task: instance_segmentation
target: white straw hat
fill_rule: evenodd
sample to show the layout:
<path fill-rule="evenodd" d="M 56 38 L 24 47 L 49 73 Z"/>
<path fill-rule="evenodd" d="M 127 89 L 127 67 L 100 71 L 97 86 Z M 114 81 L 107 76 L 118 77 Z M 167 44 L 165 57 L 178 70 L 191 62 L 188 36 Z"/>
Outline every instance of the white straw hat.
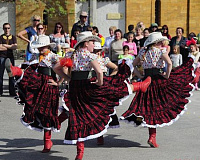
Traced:
<path fill-rule="evenodd" d="M 87 12 L 83 11 L 82 11 L 80 15 L 81 16 L 87 17 L 88 16 Z"/>
<path fill-rule="evenodd" d="M 84 42 L 92 40 L 99 42 L 101 42 L 101 39 L 97 36 L 93 35 L 91 31 L 86 31 L 79 33 L 77 36 L 77 42 L 74 46 L 75 49 L 81 42 Z"/>
<path fill-rule="evenodd" d="M 37 41 L 32 41 L 30 44 L 31 47 L 34 48 L 40 48 L 46 46 L 51 46 L 49 47 L 54 48 L 56 45 L 56 43 L 50 43 L 50 39 L 49 36 L 43 35 L 39 35 L 36 40 Z"/>
<path fill-rule="evenodd" d="M 69 43 L 62 43 L 61 46 L 61 48 L 70 48 L 70 47 Z"/>
<path fill-rule="evenodd" d="M 152 44 L 165 40 L 169 40 L 167 37 L 163 36 L 162 36 L 161 32 L 154 32 L 150 34 L 144 43 L 144 47 L 148 46 L 148 45 Z"/>
<path fill-rule="evenodd" d="M 101 44 L 100 42 L 94 42 L 94 49 L 102 49 Z"/>

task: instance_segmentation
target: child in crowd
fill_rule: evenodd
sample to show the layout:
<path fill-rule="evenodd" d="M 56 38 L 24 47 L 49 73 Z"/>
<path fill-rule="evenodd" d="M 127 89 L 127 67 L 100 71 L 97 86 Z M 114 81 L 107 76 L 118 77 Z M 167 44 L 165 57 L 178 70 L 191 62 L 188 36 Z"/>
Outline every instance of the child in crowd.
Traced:
<path fill-rule="evenodd" d="M 130 49 L 128 45 L 124 45 L 123 48 L 123 54 L 120 54 L 118 57 L 119 61 L 121 59 L 126 59 L 124 58 L 132 60 L 134 59 L 132 55 L 131 57 L 131 54 L 128 53 L 130 53 Z"/>
<path fill-rule="evenodd" d="M 58 50 L 57 54 L 61 57 L 68 57 L 69 52 L 73 52 L 74 50 L 74 49 L 69 47 L 71 46 L 67 43 L 63 43 L 63 44 L 58 46 Z"/>
<path fill-rule="evenodd" d="M 199 53 L 198 48 L 196 44 L 196 41 L 192 41 L 191 39 L 192 43 L 190 45 L 190 53 L 188 54 L 195 56 L 194 65 L 195 63 L 195 73 L 196 77 L 194 78 L 193 83 L 195 86 L 195 90 L 199 90 L 198 85 L 200 73 L 200 51 Z"/>
<path fill-rule="evenodd" d="M 176 44 L 173 48 L 173 54 L 170 55 L 170 58 L 172 62 L 172 68 L 174 68 L 180 66 L 182 63 L 182 55 L 180 53 L 180 47 L 177 45 Z"/>
<path fill-rule="evenodd" d="M 161 49 L 164 50 L 166 50 L 166 52 L 168 55 L 170 51 L 169 40 L 163 40 L 162 43 Z M 164 61 L 165 64 L 163 70 L 163 74 L 166 74 L 167 66 L 167 65 Z"/>
<path fill-rule="evenodd" d="M 126 60 L 127 65 L 130 67 L 131 73 L 133 72 L 133 70 L 134 70 L 132 65 L 134 57 L 130 54 L 129 55 L 130 51 L 129 46 L 128 45 L 124 45 L 123 48 L 123 54 L 119 55 L 118 57 L 119 61 L 118 59 L 118 64 L 122 63 L 122 60 Z M 131 74 L 130 79 L 132 79 L 132 74 Z M 136 51 L 137 53 L 137 50 Z"/>
<path fill-rule="evenodd" d="M 135 57 L 137 54 L 137 49 L 135 41 L 134 43 L 133 40 L 135 37 L 133 33 L 131 32 L 129 32 L 128 35 L 128 40 L 123 42 L 122 44 L 123 46 L 127 45 L 129 48 L 129 54 L 131 54 L 135 59 Z"/>
<path fill-rule="evenodd" d="M 76 38 L 79 33 L 80 33 L 80 29 L 78 27 L 74 32 L 74 34 L 71 38 L 70 42 L 70 46 L 72 49 L 77 42 L 77 39 Z"/>

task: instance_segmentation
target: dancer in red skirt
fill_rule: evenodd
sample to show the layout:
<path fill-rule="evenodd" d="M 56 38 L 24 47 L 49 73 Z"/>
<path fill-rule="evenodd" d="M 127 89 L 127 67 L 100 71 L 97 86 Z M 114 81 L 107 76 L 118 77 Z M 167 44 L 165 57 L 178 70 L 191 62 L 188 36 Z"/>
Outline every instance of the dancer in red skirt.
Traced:
<path fill-rule="evenodd" d="M 44 153 L 49 152 L 53 144 L 51 140 L 51 131 L 59 132 L 60 127 L 58 119 L 58 115 L 59 93 L 59 82 L 57 81 L 56 74 L 52 69 L 52 67 L 59 59 L 58 55 L 55 54 L 48 49 L 51 47 L 55 47 L 55 43 L 50 43 L 49 37 L 44 35 L 39 35 L 37 41 L 31 44 L 33 48 L 37 48 L 40 52 L 40 58 L 39 63 L 28 66 L 24 71 L 21 77 L 17 82 L 17 86 L 21 96 L 19 97 L 23 98 L 23 102 L 25 103 L 24 108 L 24 112 L 21 118 L 22 124 L 31 130 L 44 131 L 44 149 L 41 151 Z M 11 69 L 16 77 L 16 67 Z"/>
<path fill-rule="evenodd" d="M 190 97 L 190 91 L 192 91 L 194 86 L 190 85 L 193 79 L 193 58 L 188 58 L 187 62 L 171 71 L 172 67 L 171 61 L 166 51 L 161 49 L 160 48 L 163 40 L 167 40 L 167 38 L 162 36 L 160 32 L 151 33 L 143 45 L 148 49 L 142 49 L 139 54 L 134 61 L 133 64 L 135 67 L 141 61 L 145 73 L 144 77 L 151 76 L 152 80 L 150 85 L 145 93 L 137 92 L 127 111 L 122 115 L 121 119 L 125 120 L 131 123 L 144 126 L 149 128 L 149 135 L 148 144 L 152 147 L 158 147 L 158 144 L 156 142 L 156 128 L 159 127 L 168 126 L 172 124 L 184 113 L 186 109 L 186 104 L 190 101 L 186 98 Z M 161 72 L 163 67 L 164 61 L 167 63 L 167 70 L 165 75 L 162 75 Z M 139 78 L 143 78 L 140 74 L 138 74 Z M 136 118 L 142 117 L 142 121 Z"/>
<path fill-rule="evenodd" d="M 97 60 L 97 55 L 92 54 L 94 47 L 94 41 L 102 41 L 96 36 L 92 35 L 92 32 L 86 31 L 78 34 L 77 38 L 78 42 L 75 46 L 75 50 L 72 55 L 72 59 L 73 63 L 72 68 L 69 68 L 69 72 L 71 72 L 71 79 L 69 83 L 69 94 L 67 98 L 69 97 L 71 105 L 69 105 L 69 113 L 68 128 L 66 132 L 64 143 L 71 144 L 77 144 L 77 154 L 76 159 L 82 160 L 84 149 L 84 141 L 87 140 L 96 138 L 101 136 L 107 132 L 107 129 L 111 120 L 110 116 L 114 113 L 114 107 L 119 105 L 119 99 L 120 99 L 129 94 L 127 85 L 124 81 L 120 80 L 121 84 L 117 82 L 117 79 L 112 81 L 112 77 L 110 77 L 112 84 L 106 83 L 104 85 L 104 80 L 103 73 Z M 57 63 L 54 67 L 54 71 L 60 76 L 66 79 L 69 79 L 69 76 L 63 72 L 63 68 L 61 63 Z M 146 81 L 139 83 L 135 85 L 133 90 L 139 90 L 142 88 L 144 92 L 150 83 L 150 77 Z M 91 78 L 92 76 L 92 67 L 96 73 L 96 77 Z M 122 74 L 119 71 L 118 74 Z M 129 85 L 133 87 L 133 85 Z M 117 86 L 114 85 L 117 84 Z"/>

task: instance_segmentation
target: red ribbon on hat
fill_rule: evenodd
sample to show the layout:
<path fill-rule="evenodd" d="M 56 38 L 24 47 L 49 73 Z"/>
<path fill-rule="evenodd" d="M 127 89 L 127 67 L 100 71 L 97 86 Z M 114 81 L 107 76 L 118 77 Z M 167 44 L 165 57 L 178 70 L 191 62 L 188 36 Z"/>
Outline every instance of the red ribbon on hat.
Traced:
<path fill-rule="evenodd" d="M 196 41 L 192 38 L 191 40 L 187 40 L 186 43 L 187 46 L 194 45 L 196 44 Z"/>

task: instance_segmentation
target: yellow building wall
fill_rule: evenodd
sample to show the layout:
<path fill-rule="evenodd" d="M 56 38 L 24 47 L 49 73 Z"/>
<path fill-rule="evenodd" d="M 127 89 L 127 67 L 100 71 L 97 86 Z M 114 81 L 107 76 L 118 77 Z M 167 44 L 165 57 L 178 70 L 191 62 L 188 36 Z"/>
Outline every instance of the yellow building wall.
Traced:
<path fill-rule="evenodd" d="M 168 25 L 169 30 L 169 34 L 172 36 L 175 36 L 176 34 L 176 28 L 178 27 L 182 27 L 184 30 L 185 31 L 184 36 L 187 36 L 188 31 L 187 28 L 187 21 L 188 5 L 187 0 L 161 0 L 161 26 L 166 25 L 164 24 Z"/>
<path fill-rule="evenodd" d="M 30 20 L 33 15 L 40 15 L 43 22 L 43 11 L 45 10 L 45 6 L 46 6 L 43 2 L 36 0 L 27 0 L 26 3 L 21 3 L 21 1 L 16 1 L 16 34 L 23 30 L 27 27 L 32 25 Z M 65 32 L 67 33 L 71 33 L 71 29 L 73 24 L 74 24 L 75 18 L 75 1 L 73 0 L 68 0 L 65 2 L 62 0 L 60 0 L 60 3 L 67 12 L 67 14 L 65 15 L 60 15 L 62 16 L 57 15 L 56 17 L 49 17 L 48 20 L 48 24 L 46 34 L 48 35 L 54 32 L 54 27 L 56 22 L 60 22 L 63 24 Z M 27 46 L 27 43 L 22 40 L 18 38 L 17 37 L 18 49 L 23 50 L 25 50 Z"/>
<path fill-rule="evenodd" d="M 126 3 L 126 28 L 128 31 L 128 26 L 129 24 L 133 24 L 136 28 L 137 23 L 141 21 L 144 23 L 145 27 L 149 27 L 150 24 L 155 22 L 155 0 L 139 0 L 141 1 L 135 0 L 127 0 Z"/>
<path fill-rule="evenodd" d="M 71 33 L 71 29 L 73 24 L 75 20 L 75 1 L 73 0 L 67 0 L 66 2 L 62 0 L 60 0 L 60 4 L 67 12 L 67 14 L 65 15 L 59 15 L 55 17 L 49 17 L 48 20 L 48 28 L 46 34 L 48 35 L 54 32 L 55 23 L 60 22 L 63 24 L 65 32 L 67 33 Z M 54 5 L 53 3 L 52 5 Z"/>
<path fill-rule="evenodd" d="M 199 32 L 200 34 L 200 0 L 190 0 L 189 16 L 189 33 L 192 32 L 193 32 L 197 35 Z"/>
<path fill-rule="evenodd" d="M 25 29 L 27 27 L 32 25 L 31 18 L 34 15 L 39 15 L 42 19 L 43 17 L 43 11 L 45 7 L 45 4 L 39 1 L 38 2 L 31 0 L 26 0 L 28 1 L 24 4 L 20 2 L 22 1 L 18 1 L 14 2 L 16 3 L 16 35 L 21 31 Z M 24 41 L 18 38 L 17 39 L 18 49 L 23 50 L 25 50 L 27 46 L 27 42 Z"/>
<path fill-rule="evenodd" d="M 169 28 L 169 32 L 171 36 L 175 36 L 176 34 L 176 29 L 177 27 L 181 27 L 185 30 L 184 36 L 186 36 L 191 32 L 198 34 L 200 31 L 199 23 L 200 17 L 199 10 L 200 12 L 200 0 L 161 0 L 161 23 L 159 27 L 166 24 Z M 127 29 L 129 24 L 133 24 L 136 26 L 137 22 L 142 21 L 143 21 L 146 27 L 149 27 L 151 23 L 155 23 L 155 1 L 157 0 L 127 0 L 126 3 L 126 31 Z"/>

